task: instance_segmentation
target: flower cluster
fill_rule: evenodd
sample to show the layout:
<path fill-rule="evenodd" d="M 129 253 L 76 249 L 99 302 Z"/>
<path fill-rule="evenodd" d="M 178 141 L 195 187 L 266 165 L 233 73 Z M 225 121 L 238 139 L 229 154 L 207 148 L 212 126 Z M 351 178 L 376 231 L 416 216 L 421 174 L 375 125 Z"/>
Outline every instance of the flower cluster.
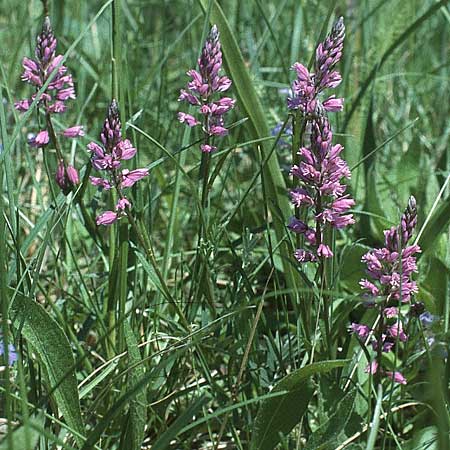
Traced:
<path fill-rule="evenodd" d="M 76 99 L 72 76 L 67 71 L 67 67 L 61 64 L 64 55 L 56 55 L 57 41 L 52 30 L 50 19 L 46 16 L 43 23 L 42 32 L 38 35 L 35 51 L 35 59 L 24 57 L 22 65 L 24 69 L 21 80 L 30 84 L 38 91 L 50 80 L 38 101 L 38 106 L 45 111 L 47 128 L 40 131 L 29 140 L 30 146 L 37 148 L 45 147 L 51 140 L 56 138 L 51 121 L 51 115 L 63 113 L 66 109 L 66 102 L 70 99 Z M 72 186 L 79 183 L 78 173 L 74 167 L 66 164 L 63 157 L 57 148 L 58 158 L 58 167 L 56 175 L 56 181 L 65 194 L 69 192 Z M 83 127 L 78 125 L 67 128 L 62 133 L 63 137 L 75 138 L 84 135 Z M 37 96 L 37 92 L 29 99 L 25 99 L 15 103 L 15 108 L 23 112 L 28 110 Z"/>
<path fill-rule="evenodd" d="M 305 213 L 303 221 L 296 217 L 291 218 L 289 227 L 293 232 L 304 235 L 305 248 L 296 249 L 295 256 L 299 262 L 315 262 L 322 258 L 329 258 L 334 255 L 330 248 L 324 241 L 324 231 L 327 226 L 340 229 L 354 223 L 353 215 L 346 212 L 354 205 L 355 201 L 345 194 L 346 186 L 340 181 L 351 176 L 346 162 L 340 156 L 343 148 L 340 144 L 332 145 L 333 136 L 329 121 L 326 115 L 326 111 L 337 111 L 342 109 L 343 100 L 332 97 L 322 103 L 316 97 L 323 89 L 337 86 L 341 79 L 339 73 L 332 70 L 341 57 L 345 30 L 342 18 L 340 18 L 325 41 L 318 46 L 316 53 L 316 74 L 310 74 L 304 66 L 298 63 L 293 66 L 299 77 L 293 84 L 293 97 L 288 99 L 288 108 L 297 109 L 306 122 L 306 128 L 309 132 L 310 137 L 308 145 L 300 148 L 297 154 L 300 158 L 299 163 L 293 165 L 290 172 L 294 179 L 294 187 L 290 192 L 291 201 L 296 208 L 305 208 L 312 213 L 312 226 L 308 224 L 308 218 Z"/>
<path fill-rule="evenodd" d="M 292 96 L 287 98 L 288 108 L 292 110 L 298 110 L 305 114 L 315 114 L 319 111 L 323 110 L 333 112 L 343 110 L 343 98 L 337 98 L 333 95 L 322 102 L 318 97 L 320 93 L 329 88 L 334 88 L 338 86 L 342 80 L 340 72 L 333 70 L 337 63 L 341 59 L 345 34 L 344 18 L 340 17 L 323 43 L 319 44 L 316 50 L 315 61 L 315 72 L 311 72 L 303 65 L 297 62 L 291 68 L 297 72 L 297 78 L 292 84 L 291 88 L 292 92 Z"/>
<path fill-rule="evenodd" d="M 235 106 L 235 100 L 229 97 L 225 97 L 217 98 L 216 94 L 219 94 L 228 90 L 232 82 L 228 77 L 218 75 L 222 65 L 222 58 L 221 45 L 219 39 L 219 32 L 214 24 L 207 38 L 198 61 L 199 70 L 188 70 L 187 75 L 191 77 L 191 81 L 187 84 L 187 88 L 180 91 L 179 101 L 185 101 L 192 105 L 197 107 L 201 118 L 202 122 L 192 115 L 181 112 L 178 113 L 178 118 L 180 122 L 192 127 L 203 124 L 203 130 L 205 134 L 205 141 L 201 146 L 201 150 L 208 153 L 217 150 L 210 142 L 210 138 L 217 136 L 223 136 L 228 134 L 228 130 L 225 126 L 223 116 Z"/>
<path fill-rule="evenodd" d="M 115 206 L 115 211 L 106 211 L 97 217 L 96 221 L 97 225 L 110 225 L 126 214 L 126 210 L 131 208 L 131 203 L 123 193 L 123 189 L 133 186 L 139 180 L 148 175 L 148 169 L 143 168 L 133 170 L 125 169 L 121 169 L 122 161 L 132 159 L 136 153 L 136 149 L 128 139 L 122 139 L 121 126 L 117 102 L 113 100 L 109 108 L 100 137 L 103 147 L 94 142 L 90 142 L 87 147 L 91 154 L 91 162 L 94 169 L 106 172 L 106 178 L 98 177 L 90 177 L 91 183 L 95 186 L 102 188 L 106 190 L 115 189 L 118 196 L 118 200 Z"/>
<path fill-rule="evenodd" d="M 380 249 L 371 250 L 363 256 L 362 260 L 367 266 L 367 273 L 371 280 L 362 279 L 360 285 L 364 290 L 368 305 L 375 305 L 379 310 L 379 323 L 374 330 L 365 325 L 352 323 L 351 329 L 359 338 L 364 340 L 369 337 L 372 347 L 377 355 L 367 369 L 372 373 L 380 373 L 394 379 L 397 383 L 406 384 L 406 380 L 400 372 L 385 371 L 381 366 L 381 352 L 391 352 L 399 342 L 406 342 L 408 338 L 404 331 L 404 318 L 401 313 L 401 305 L 406 304 L 411 304 L 412 296 L 418 292 L 417 284 L 412 278 L 413 273 L 417 272 L 417 267 L 415 255 L 421 248 L 417 245 L 408 245 L 417 223 L 416 200 L 411 195 L 406 210 L 402 216 L 400 225 L 385 231 L 385 246 Z"/>

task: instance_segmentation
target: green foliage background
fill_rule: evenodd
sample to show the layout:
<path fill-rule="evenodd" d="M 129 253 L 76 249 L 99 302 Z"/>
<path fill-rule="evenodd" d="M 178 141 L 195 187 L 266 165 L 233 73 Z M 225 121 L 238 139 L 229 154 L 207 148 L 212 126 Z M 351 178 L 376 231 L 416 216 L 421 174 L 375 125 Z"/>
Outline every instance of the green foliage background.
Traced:
<path fill-rule="evenodd" d="M 121 239 L 110 238 L 106 229 L 85 227 L 86 214 L 92 217 L 103 209 L 103 196 L 87 183 L 88 172 L 82 169 L 84 209 L 72 197 L 52 196 L 46 171 L 54 172 L 54 163 L 27 146 L 27 134 L 38 130 L 36 110 L 25 119 L 14 110 L 13 101 L 30 96 L 30 87 L 20 82 L 22 56 L 31 56 L 42 19 L 41 1 L 0 0 L 0 114 L 2 151 L 0 155 L 0 294 L 3 331 L 21 352 L 21 363 L 0 374 L 1 415 L 12 423 L 13 434 L 1 441 L 0 448 L 27 448 L 176 449 L 213 448 L 219 437 L 225 448 L 305 448 L 448 449 L 450 424 L 447 397 L 450 368 L 448 361 L 449 299 L 448 293 L 450 200 L 448 196 L 450 113 L 449 75 L 450 10 L 447 1 L 416 0 L 308 1 L 223 0 L 218 2 L 186 0 L 49 1 L 49 8 L 59 52 L 67 54 L 67 65 L 75 78 L 77 98 L 56 125 L 84 124 L 87 136 L 63 148 L 81 168 L 90 165 L 86 144 L 98 137 L 112 93 L 112 59 L 116 62 L 119 104 L 127 135 L 138 149 L 138 166 L 150 167 L 150 175 L 133 193 L 135 210 L 152 239 L 163 280 L 161 284 L 132 230 L 116 227 Z M 337 94 L 346 98 L 344 113 L 332 117 L 337 142 L 343 143 L 352 175 L 350 190 L 356 201 L 354 228 L 335 237 L 340 250 L 334 268 L 332 337 L 338 362 L 324 362 L 323 331 L 319 326 L 312 339 L 323 367 L 306 366 L 311 354 L 302 332 L 301 314 L 318 309 L 292 255 L 292 238 L 284 226 L 290 214 L 284 187 L 289 181 L 290 149 L 275 144 L 270 130 L 287 118 L 286 91 L 293 76 L 289 68 L 296 60 L 308 64 L 316 46 L 337 16 L 344 15 L 347 31 L 343 58 L 339 67 L 344 80 Z M 380 429 L 371 427 L 378 394 L 370 389 L 359 347 L 346 331 L 351 321 L 370 314 L 359 307 L 359 279 L 365 274 L 360 258 L 368 246 L 382 245 L 382 230 L 397 223 L 411 193 L 417 198 L 421 248 L 418 301 L 439 318 L 432 331 L 438 346 L 434 352 L 425 344 L 429 329 L 412 336 L 402 360 L 410 383 L 401 389 L 388 386 L 379 411 Z M 188 298 L 197 240 L 200 153 L 195 130 L 191 133 L 177 122 L 178 94 L 187 81 L 186 71 L 194 66 L 210 22 L 220 25 L 227 73 L 234 79 L 232 94 L 239 102 L 230 119 L 234 126 L 214 157 L 215 176 L 209 211 L 209 239 L 200 249 L 208 260 L 193 296 Z M 274 405 L 282 405 L 266 424 Z M 274 389 L 270 389 L 288 374 L 294 374 Z"/>

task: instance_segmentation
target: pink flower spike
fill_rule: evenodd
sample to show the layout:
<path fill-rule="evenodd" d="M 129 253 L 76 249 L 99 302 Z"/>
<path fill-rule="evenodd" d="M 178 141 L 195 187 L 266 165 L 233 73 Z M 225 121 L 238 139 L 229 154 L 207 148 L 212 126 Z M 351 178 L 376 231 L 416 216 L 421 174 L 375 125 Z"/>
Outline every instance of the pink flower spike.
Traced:
<path fill-rule="evenodd" d="M 41 131 L 34 137 L 29 140 L 29 145 L 33 147 L 39 148 L 44 146 L 48 144 L 49 142 L 49 136 L 48 131 L 44 130 L 42 131 Z"/>
<path fill-rule="evenodd" d="M 200 124 L 200 122 L 194 117 L 192 115 L 181 112 L 179 112 L 178 115 L 178 120 L 182 123 L 186 123 L 189 127 L 193 127 Z"/>
<path fill-rule="evenodd" d="M 82 136 L 86 135 L 85 134 L 83 130 L 83 126 L 77 125 L 79 126 L 74 126 L 66 129 L 63 133 L 64 137 L 74 138 Z"/>
<path fill-rule="evenodd" d="M 100 215 L 96 218 L 96 224 L 99 225 L 110 225 L 117 221 L 118 217 L 118 213 L 111 211 L 106 211 Z"/>
<path fill-rule="evenodd" d="M 133 186 L 136 182 L 148 175 L 148 169 L 138 169 L 130 171 L 128 169 L 124 169 L 122 172 L 122 177 L 121 188 L 125 188 Z"/>
<path fill-rule="evenodd" d="M 109 181 L 105 179 L 97 177 L 94 177 L 90 176 L 89 178 L 92 185 L 101 187 L 106 190 L 108 190 L 112 188 L 112 187 Z"/>
<path fill-rule="evenodd" d="M 124 211 L 127 208 L 131 207 L 131 203 L 129 202 L 127 198 L 124 197 L 120 199 L 119 200 L 116 205 L 116 210 Z"/>
<path fill-rule="evenodd" d="M 217 148 L 217 147 L 206 144 L 201 144 L 200 147 L 202 152 L 206 153 L 210 153 L 215 151 Z"/>

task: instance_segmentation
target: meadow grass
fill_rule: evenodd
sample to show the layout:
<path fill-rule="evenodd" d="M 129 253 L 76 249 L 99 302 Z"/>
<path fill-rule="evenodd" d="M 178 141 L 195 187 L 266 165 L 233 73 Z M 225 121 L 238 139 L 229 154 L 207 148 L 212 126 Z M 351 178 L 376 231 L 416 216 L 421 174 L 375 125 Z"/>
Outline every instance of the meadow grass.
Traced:
<path fill-rule="evenodd" d="M 232 449 L 433 449 L 450 450 L 449 367 L 448 355 L 450 254 L 448 248 L 450 215 L 449 68 L 450 11 L 447 0 L 279 1 L 145 0 L 48 1 L 48 8 L 58 48 L 75 80 L 76 100 L 71 100 L 66 113 L 52 119 L 57 131 L 77 123 L 83 125 L 86 136 L 62 142 L 64 157 L 79 169 L 80 183 L 66 197 L 53 179 L 57 164 L 53 144 L 43 150 L 28 146 L 27 139 L 47 120 L 35 103 L 25 114 L 14 110 L 14 102 L 31 96 L 31 86 L 20 81 L 22 56 L 32 57 L 43 19 L 42 1 L 0 1 L 0 298 L 1 302 L 0 449 Z M 340 15 L 344 17 L 346 32 L 343 56 L 337 67 L 343 80 L 336 93 L 345 99 L 344 111 L 330 116 L 334 135 L 353 174 L 347 188 L 356 203 L 352 211 L 356 224 L 329 233 L 334 255 L 318 276 L 314 264 L 300 265 L 292 255 L 299 242 L 286 225 L 295 211 L 289 201 L 290 168 L 293 163 L 286 96 L 295 74 L 289 67 L 298 60 L 311 68 L 315 50 Z M 366 277 L 362 254 L 384 245 L 383 230 L 397 225 L 411 195 L 416 198 L 418 223 L 412 239 L 419 247 L 416 301 L 424 308 L 406 323 L 408 340 L 383 358 L 384 365 L 402 369 L 407 385 L 366 373 L 365 368 L 375 352 L 349 332 L 350 323 L 377 323 L 376 308 L 364 308 L 359 279 Z M 201 128 L 187 128 L 176 119 L 178 111 L 195 112 L 177 101 L 213 24 L 218 26 L 224 57 L 223 72 L 234 82 L 227 94 L 238 101 L 225 120 L 230 133 L 216 141 L 217 150 L 209 155 L 207 177 L 202 171 Z M 146 167 L 150 174 L 128 190 L 133 207 L 128 216 L 108 227 L 95 225 L 95 217 L 114 206 L 112 198 L 89 183 L 93 170 L 86 144 L 98 140 L 111 98 L 118 99 L 123 133 L 138 149 L 129 169 Z M 6 361 L 17 352 L 17 361 Z"/>

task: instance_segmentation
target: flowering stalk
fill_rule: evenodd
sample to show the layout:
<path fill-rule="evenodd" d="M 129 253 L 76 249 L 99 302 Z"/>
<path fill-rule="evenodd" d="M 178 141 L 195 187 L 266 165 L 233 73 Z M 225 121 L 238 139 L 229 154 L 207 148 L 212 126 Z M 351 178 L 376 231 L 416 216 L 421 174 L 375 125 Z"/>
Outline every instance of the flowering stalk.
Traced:
<path fill-rule="evenodd" d="M 224 121 L 224 115 L 235 106 L 235 100 L 230 97 L 222 97 L 222 93 L 226 92 L 230 87 L 232 83 L 228 77 L 219 75 L 222 65 L 222 55 L 219 32 L 216 25 L 213 25 L 207 37 L 198 60 L 198 70 L 191 69 L 186 74 L 192 79 L 187 84 L 186 89 L 181 89 L 178 101 L 188 103 L 197 109 L 196 116 L 182 112 L 177 113 L 179 121 L 192 128 L 202 124 L 203 142 L 200 146 L 202 157 L 200 168 L 200 178 L 202 178 L 201 199 L 201 206 L 204 214 L 208 205 L 209 177 L 211 153 L 217 150 L 214 140 L 218 137 L 227 135 L 228 131 Z M 206 236 L 207 226 L 203 219 L 207 215 L 200 213 L 197 249 L 199 249 L 202 237 Z M 199 258 L 197 253 L 193 275 L 193 279 L 197 279 L 199 268 Z"/>
<path fill-rule="evenodd" d="M 320 43 L 316 49 L 314 72 L 310 72 L 304 65 L 298 62 L 291 67 L 298 74 L 291 87 L 292 94 L 287 100 L 287 107 L 292 111 L 293 127 L 292 155 L 293 163 L 290 173 L 293 178 L 290 193 L 291 201 L 295 208 L 295 214 L 290 220 L 289 229 L 297 234 L 295 256 L 298 262 L 303 263 L 311 262 L 318 263 L 316 279 L 322 291 L 326 289 L 325 261 L 334 255 L 327 241 L 327 236 L 332 229 L 341 229 L 355 222 L 352 215 L 347 213 L 355 201 L 345 194 L 346 186 L 341 181 L 351 175 L 346 162 L 340 157 L 343 147 L 339 144 L 332 145 L 333 133 L 326 113 L 341 111 L 343 107 L 343 99 L 332 95 L 323 100 L 322 95 L 325 90 L 337 87 L 342 79 L 340 73 L 334 69 L 342 55 L 345 29 L 342 16 L 335 24 L 324 42 Z M 327 296 L 323 295 L 324 317 L 328 350 L 331 357 L 331 348 L 329 308 Z M 304 314 L 309 317 L 309 311 L 305 307 Z"/>
<path fill-rule="evenodd" d="M 359 339 L 364 340 L 368 339 L 376 354 L 365 370 L 376 375 L 378 379 L 382 376 L 386 376 L 401 384 L 406 384 L 406 379 L 398 370 L 390 371 L 383 367 L 381 354 L 390 352 L 398 348 L 399 342 L 406 342 L 408 338 L 404 330 L 405 316 L 401 313 L 405 306 L 410 305 L 413 295 L 418 292 L 417 284 L 412 278 L 413 273 L 417 272 L 417 267 L 415 255 L 421 248 L 417 245 L 408 245 L 417 223 L 416 200 L 411 196 L 405 211 L 398 226 L 385 231 L 385 246 L 380 249 L 371 250 L 363 256 L 362 260 L 367 266 L 367 273 L 370 279 L 363 279 L 359 282 L 365 293 L 367 306 L 376 307 L 378 311 L 378 324 L 374 329 L 364 324 L 351 323 L 351 330 Z"/>
<path fill-rule="evenodd" d="M 132 186 L 139 180 L 148 175 L 148 169 L 143 168 L 133 170 L 125 169 L 121 169 L 122 161 L 129 160 L 135 156 L 136 150 L 128 139 L 122 139 L 121 126 L 117 102 L 113 100 L 109 108 L 100 136 L 103 146 L 91 141 L 87 147 L 91 154 L 91 162 L 94 169 L 105 172 L 105 177 L 96 177 L 90 176 L 90 184 L 106 190 L 114 189 L 118 199 L 115 206 L 115 211 L 105 211 L 96 218 L 97 225 L 111 225 L 122 217 L 127 215 L 126 211 L 131 209 L 131 203 L 125 195 L 123 190 Z"/>
<path fill-rule="evenodd" d="M 337 98 L 333 95 L 322 101 L 319 96 L 325 89 L 337 87 L 341 81 L 341 75 L 333 68 L 341 58 L 345 31 L 342 17 L 340 18 L 324 42 L 319 45 L 316 51 L 315 72 L 311 74 L 306 67 L 299 63 L 294 63 L 293 68 L 298 74 L 292 85 L 292 96 L 288 98 L 288 108 L 295 112 L 294 150 L 299 146 L 296 160 L 291 169 L 294 187 L 290 192 L 291 200 L 296 209 L 297 215 L 290 220 L 289 228 L 295 233 L 302 235 L 305 241 L 305 248 L 300 248 L 295 251 L 295 257 L 300 263 L 315 262 L 334 256 L 331 249 L 324 241 L 326 227 L 341 229 L 355 222 L 351 214 L 345 214 L 354 204 L 354 200 L 345 194 L 346 186 L 340 182 L 344 178 L 350 178 L 350 171 L 345 161 L 339 156 L 343 149 L 340 144 L 332 145 L 332 131 L 326 113 L 343 110 L 343 99 Z M 309 142 L 303 146 L 303 133 L 306 128 L 310 133 Z M 303 209 L 306 220 L 300 220 L 298 210 Z M 302 124 L 299 129 L 298 121 L 300 117 Z M 308 220 L 308 212 L 311 217 L 312 225 Z"/>
<path fill-rule="evenodd" d="M 180 91 L 179 101 L 184 101 L 194 106 L 198 109 L 197 117 L 183 112 L 178 112 L 178 118 L 180 122 L 192 127 L 203 124 L 202 130 L 204 135 L 203 142 L 200 146 L 203 153 L 201 169 L 203 177 L 202 206 L 206 207 L 210 159 L 209 154 L 218 149 L 213 143 L 214 137 L 227 135 L 228 131 L 224 122 L 224 115 L 234 107 L 236 101 L 229 97 L 220 97 L 221 93 L 226 92 L 230 87 L 232 82 L 228 77 L 219 75 L 222 65 L 222 53 L 218 30 L 215 24 L 211 29 L 203 47 L 198 63 L 199 70 L 190 69 L 186 74 L 192 78 L 186 88 Z"/>
<path fill-rule="evenodd" d="M 41 33 L 38 35 L 35 51 L 35 59 L 24 57 L 22 65 L 24 69 L 21 79 L 35 87 L 36 92 L 47 85 L 37 103 L 38 108 L 42 108 L 45 112 L 46 126 L 29 140 L 29 145 L 35 148 L 45 148 L 52 141 L 55 147 L 57 158 L 57 170 L 55 176 L 56 182 L 66 196 L 71 191 L 72 187 L 79 183 L 78 173 L 74 167 L 66 162 L 61 150 L 57 135 L 52 122 L 52 115 L 64 113 L 67 107 L 66 102 L 70 99 L 76 99 L 72 76 L 67 71 L 67 67 L 61 64 L 64 55 L 56 55 L 57 41 L 53 33 L 49 16 L 45 16 Z M 84 135 L 83 127 L 78 125 L 67 128 L 60 134 L 64 137 L 75 138 Z M 23 112 L 28 110 L 37 96 L 37 92 L 28 99 L 21 100 L 15 103 L 15 108 Z"/>

